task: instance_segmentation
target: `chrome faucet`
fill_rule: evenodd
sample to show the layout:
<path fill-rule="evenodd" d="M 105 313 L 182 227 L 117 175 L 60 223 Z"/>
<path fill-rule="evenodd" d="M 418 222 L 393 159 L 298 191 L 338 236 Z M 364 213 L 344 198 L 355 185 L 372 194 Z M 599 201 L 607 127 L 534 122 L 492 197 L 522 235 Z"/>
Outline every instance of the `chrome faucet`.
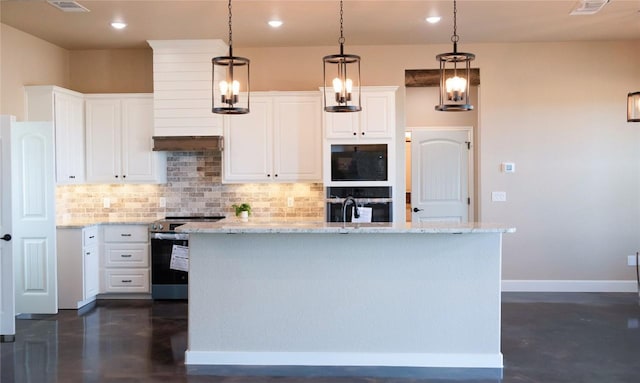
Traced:
<path fill-rule="evenodd" d="M 360 216 L 357 206 L 357 203 L 354 197 L 350 196 L 347 196 L 343 201 L 342 207 L 343 217 L 343 222 L 346 222 L 346 207 L 350 202 L 353 206 L 353 217 L 355 218 L 359 218 Z"/>

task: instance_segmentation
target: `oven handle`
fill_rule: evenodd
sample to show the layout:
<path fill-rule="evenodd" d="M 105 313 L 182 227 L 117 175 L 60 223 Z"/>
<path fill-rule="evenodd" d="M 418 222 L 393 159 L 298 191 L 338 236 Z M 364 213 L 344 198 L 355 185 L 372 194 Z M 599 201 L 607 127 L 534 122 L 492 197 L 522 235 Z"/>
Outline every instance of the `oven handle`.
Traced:
<path fill-rule="evenodd" d="M 187 233 L 150 233 L 150 238 L 152 239 L 169 240 L 188 240 L 189 238 L 189 234 Z"/>

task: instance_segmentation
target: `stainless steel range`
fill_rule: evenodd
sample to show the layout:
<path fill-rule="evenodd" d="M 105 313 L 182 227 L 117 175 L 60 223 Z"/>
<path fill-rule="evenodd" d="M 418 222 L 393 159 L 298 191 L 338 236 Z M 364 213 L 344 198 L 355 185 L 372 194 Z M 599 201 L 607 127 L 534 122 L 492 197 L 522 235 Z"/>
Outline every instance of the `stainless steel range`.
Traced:
<path fill-rule="evenodd" d="M 183 246 L 188 247 L 188 234 L 175 232 L 176 228 L 189 222 L 214 222 L 226 218 L 223 216 L 191 216 L 187 217 L 167 217 L 161 220 L 156 221 L 150 224 L 149 228 L 151 247 L 151 259 L 152 263 L 151 274 L 152 299 L 188 299 L 188 272 L 177 269 L 171 267 L 171 259 L 174 245 Z"/>

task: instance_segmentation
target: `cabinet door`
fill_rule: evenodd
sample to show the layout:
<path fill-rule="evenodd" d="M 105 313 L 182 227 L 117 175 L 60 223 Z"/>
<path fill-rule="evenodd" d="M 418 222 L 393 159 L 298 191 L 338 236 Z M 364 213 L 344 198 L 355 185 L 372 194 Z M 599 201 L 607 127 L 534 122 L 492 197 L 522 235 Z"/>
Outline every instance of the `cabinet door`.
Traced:
<path fill-rule="evenodd" d="M 79 184 L 85 182 L 85 155 L 84 151 L 85 145 L 84 120 L 84 102 L 82 98 L 63 93 L 54 92 L 54 120 L 56 140 L 56 179 L 58 184 Z"/>
<path fill-rule="evenodd" d="M 157 177 L 156 170 L 156 153 L 152 152 L 153 146 L 152 136 L 153 134 L 153 97 L 146 97 L 144 98 L 128 98 L 122 100 L 122 173 L 123 181 L 128 182 L 155 182 Z"/>
<path fill-rule="evenodd" d="M 352 138 L 357 137 L 360 133 L 359 127 L 360 121 L 360 112 L 350 112 L 338 113 L 322 112 L 326 138 Z"/>
<path fill-rule="evenodd" d="M 277 180 L 283 182 L 308 181 L 321 181 L 321 147 L 322 143 L 321 122 L 321 100 L 319 96 L 293 96 L 274 97 L 273 141 L 274 145 L 273 156 L 274 172 L 277 176 Z"/>
<path fill-rule="evenodd" d="M 373 92 L 362 92 L 362 119 L 360 129 L 360 134 L 362 138 L 389 138 L 393 137 L 395 126 L 395 100 L 394 93 L 387 91 L 377 91 Z"/>
<path fill-rule="evenodd" d="M 120 100 L 111 98 L 106 99 L 86 99 L 86 138 L 87 160 L 87 181 L 91 182 L 108 183 L 120 182 L 121 178 L 121 135 L 121 113 Z"/>
<path fill-rule="evenodd" d="M 223 182 L 231 183 L 236 182 L 266 182 L 278 177 L 272 173 L 272 137 L 271 133 L 272 123 L 272 102 L 270 98 L 252 95 L 250 102 L 251 113 L 240 115 L 224 116 L 224 135 L 225 143 L 223 165 Z"/>
<path fill-rule="evenodd" d="M 98 246 L 94 245 L 83 248 L 84 266 L 84 298 L 85 300 L 95 296 L 99 293 L 99 261 Z"/>

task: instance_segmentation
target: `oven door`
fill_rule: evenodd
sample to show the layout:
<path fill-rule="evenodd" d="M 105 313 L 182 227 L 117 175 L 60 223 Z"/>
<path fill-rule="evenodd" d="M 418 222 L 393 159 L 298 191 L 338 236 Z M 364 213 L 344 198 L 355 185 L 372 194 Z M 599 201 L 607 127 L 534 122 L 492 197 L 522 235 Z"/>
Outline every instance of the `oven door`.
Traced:
<path fill-rule="evenodd" d="M 150 238 L 151 244 L 151 258 L 152 264 L 151 271 L 152 299 L 187 299 L 188 293 L 188 273 L 183 271 L 171 269 L 170 266 L 173 245 L 188 246 L 188 235 L 179 233 L 175 234 L 171 233 L 152 233 Z"/>

